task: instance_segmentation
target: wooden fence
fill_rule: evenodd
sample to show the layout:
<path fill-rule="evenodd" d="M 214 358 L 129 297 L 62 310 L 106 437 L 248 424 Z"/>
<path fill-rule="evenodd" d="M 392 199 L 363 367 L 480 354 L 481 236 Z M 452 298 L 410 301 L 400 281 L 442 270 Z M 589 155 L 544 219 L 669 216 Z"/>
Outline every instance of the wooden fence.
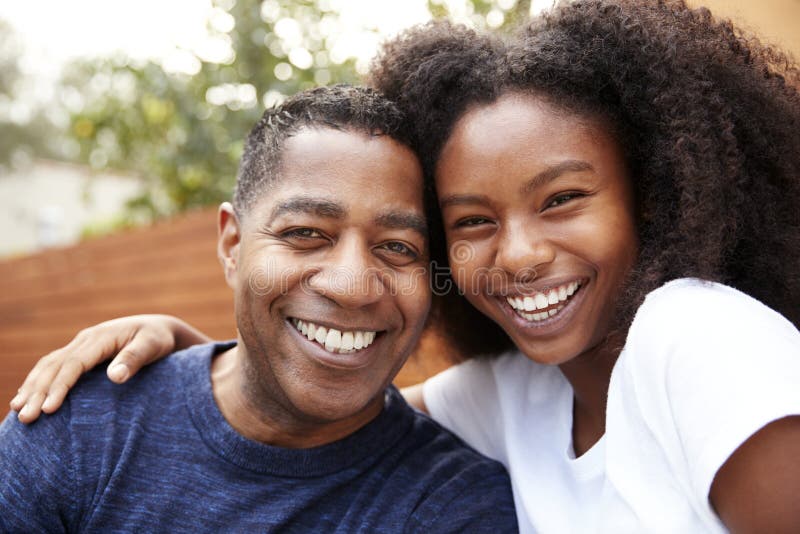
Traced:
<path fill-rule="evenodd" d="M 236 337 L 231 289 L 225 284 L 221 268 L 216 258 L 216 217 L 214 209 L 196 212 L 148 227 L 85 242 L 69 248 L 47 251 L 27 257 L 0 262 L 0 402 L 6 403 L 12 398 L 27 372 L 42 355 L 65 344 L 82 328 L 111 318 L 137 313 L 163 313 L 177 315 L 218 340 Z M 401 386 L 416 383 L 446 367 L 450 363 L 443 357 L 444 347 L 435 335 L 428 334 L 395 380 Z"/>

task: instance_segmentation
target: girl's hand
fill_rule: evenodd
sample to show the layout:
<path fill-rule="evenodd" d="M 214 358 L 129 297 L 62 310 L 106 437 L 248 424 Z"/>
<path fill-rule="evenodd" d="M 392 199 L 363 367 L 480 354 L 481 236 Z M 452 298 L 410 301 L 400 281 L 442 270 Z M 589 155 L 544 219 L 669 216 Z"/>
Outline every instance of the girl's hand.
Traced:
<path fill-rule="evenodd" d="M 19 412 L 18 419 L 25 424 L 36 420 L 42 412 L 53 413 L 60 407 L 67 393 L 81 376 L 99 363 L 115 356 L 107 370 L 108 378 L 120 385 L 144 366 L 164 357 L 174 351 L 196 344 L 211 341 L 208 337 L 176 317 L 165 315 L 137 315 L 107 321 L 80 331 L 69 344 L 41 358 L 27 376 L 18 393 L 10 403 L 11 409 Z"/>

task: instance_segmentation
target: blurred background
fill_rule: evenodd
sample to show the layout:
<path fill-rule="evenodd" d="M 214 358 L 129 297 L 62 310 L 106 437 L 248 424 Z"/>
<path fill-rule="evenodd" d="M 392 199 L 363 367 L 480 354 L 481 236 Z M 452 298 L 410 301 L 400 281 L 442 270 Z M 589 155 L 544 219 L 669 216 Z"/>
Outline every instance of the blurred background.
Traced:
<path fill-rule="evenodd" d="M 25 372 L 39 356 L 67 342 L 80 327 L 121 315 L 147 312 L 176 313 L 217 338 L 235 337 L 231 300 L 215 258 L 215 206 L 230 196 L 244 137 L 263 110 L 300 89 L 339 82 L 359 82 L 381 41 L 407 27 L 439 16 L 504 32 L 553 4 L 551 0 L 151 0 L 5 0 L 0 3 L 0 363 L 0 403 L 10 399 Z M 707 0 L 700 3 L 800 56 L 800 0 Z M 418 381 L 448 364 L 449 350 L 431 333 L 398 379 L 401 384 Z"/>

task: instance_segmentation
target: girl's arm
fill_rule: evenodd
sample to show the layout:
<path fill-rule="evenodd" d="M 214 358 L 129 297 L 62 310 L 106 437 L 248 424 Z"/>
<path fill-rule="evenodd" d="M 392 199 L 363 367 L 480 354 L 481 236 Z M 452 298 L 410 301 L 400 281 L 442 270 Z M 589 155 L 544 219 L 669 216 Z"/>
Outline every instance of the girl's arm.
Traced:
<path fill-rule="evenodd" d="M 108 378 L 117 383 L 122 383 L 144 366 L 164 357 L 172 352 L 192 345 L 212 341 L 209 337 L 178 318 L 166 315 L 137 315 L 107 321 L 83 330 L 67 345 L 41 358 L 28 375 L 18 393 L 10 403 L 11 409 L 17 411 L 19 420 L 24 423 L 34 422 L 42 412 L 53 413 L 60 407 L 67 393 L 83 374 L 101 362 L 115 356 L 107 370 Z"/>
<path fill-rule="evenodd" d="M 414 385 L 403 388 L 400 391 L 407 403 L 422 413 L 429 414 L 429 413 L 425 404 L 423 394 L 423 390 L 424 382 L 419 384 Z"/>
<path fill-rule="evenodd" d="M 619 362 L 625 372 L 616 374 L 622 395 L 615 395 L 617 407 L 624 401 L 637 404 L 639 418 L 626 417 L 626 424 L 636 424 L 660 444 L 676 478 L 699 513 L 713 512 L 731 532 L 800 532 L 800 332 L 789 321 L 761 303 L 732 288 L 696 280 L 678 280 L 651 293 L 638 311 Z"/>
<path fill-rule="evenodd" d="M 770 423 L 746 440 L 728 459 L 719 470 L 714 478 L 709 497 L 712 505 L 727 528 L 734 533 L 759 532 L 792 533 L 800 531 L 800 424 L 800 416 L 791 416 Z"/>

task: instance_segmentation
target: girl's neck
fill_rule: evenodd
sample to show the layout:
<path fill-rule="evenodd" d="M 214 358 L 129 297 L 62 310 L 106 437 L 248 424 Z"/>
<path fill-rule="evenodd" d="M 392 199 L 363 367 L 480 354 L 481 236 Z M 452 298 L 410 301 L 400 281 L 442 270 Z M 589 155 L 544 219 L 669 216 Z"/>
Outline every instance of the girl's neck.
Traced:
<path fill-rule="evenodd" d="M 609 384 L 612 370 L 620 352 L 624 340 L 618 335 L 611 334 L 605 341 L 571 360 L 559 366 L 562 373 L 572 386 L 573 392 L 573 421 L 572 430 L 573 446 L 576 457 L 581 455 L 594 445 L 605 433 L 606 407 Z"/>

